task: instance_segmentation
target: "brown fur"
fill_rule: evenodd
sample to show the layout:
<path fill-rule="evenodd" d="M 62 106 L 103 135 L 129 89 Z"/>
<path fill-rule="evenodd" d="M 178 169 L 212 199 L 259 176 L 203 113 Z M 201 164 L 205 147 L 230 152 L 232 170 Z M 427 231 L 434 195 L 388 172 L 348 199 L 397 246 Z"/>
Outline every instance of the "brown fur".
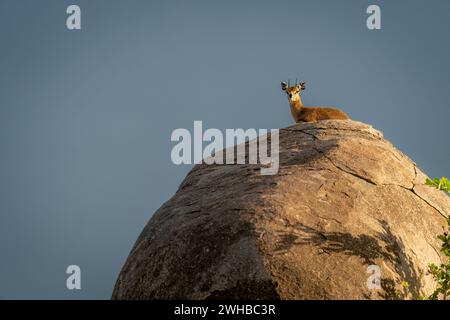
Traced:
<path fill-rule="evenodd" d="M 305 89 L 305 83 L 299 84 L 289 88 L 286 84 L 282 83 L 282 88 L 288 95 L 290 106 L 292 116 L 296 122 L 314 122 L 316 121 L 333 119 L 338 120 L 344 120 L 349 119 L 348 115 L 344 112 L 336 108 L 320 107 L 304 107 L 301 99 L 300 92 Z"/>
<path fill-rule="evenodd" d="M 315 121 L 332 119 L 339 120 L 345 120 L 350 118 L 344 112 L 340 110 L 335 108 L 321 107 L 301 107 L 301 110 L 294 109 L 294 112 L 291 108 L 291 113 L 293 117 L 296 122 L 315 122 Z"/>

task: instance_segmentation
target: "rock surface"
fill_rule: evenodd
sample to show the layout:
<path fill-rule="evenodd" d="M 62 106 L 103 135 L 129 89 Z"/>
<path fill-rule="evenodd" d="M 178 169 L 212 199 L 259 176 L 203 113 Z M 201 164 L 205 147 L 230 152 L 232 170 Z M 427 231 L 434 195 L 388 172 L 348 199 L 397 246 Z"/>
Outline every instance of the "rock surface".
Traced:
<path fill-rule="evenodd" d="M 434 283 L 426 271 L 428 263 L 441 261 L 439 240 L 435 237 L 442 232 L 446 214 L 450 212 L 450 202 L 448 196 L 442 192 L 423 185 L 426 176 L 413 162 L 382 137 L 382 133 L 359 121 L 331 121 L 297 124 L 280 131 L 280 172 L 273 176 L 261 176 L 258 165 L 196 165 L 183 181 L 175 195 L 154 214 L 135 244 L 117 280 L 112 299 L 390 299 L 396 297 L 403 281 L 409 282 L 408 298 L 433 291 Z M 377 265 L 381 271 L 381 289 L 368 289 L 369 265 Z"/>

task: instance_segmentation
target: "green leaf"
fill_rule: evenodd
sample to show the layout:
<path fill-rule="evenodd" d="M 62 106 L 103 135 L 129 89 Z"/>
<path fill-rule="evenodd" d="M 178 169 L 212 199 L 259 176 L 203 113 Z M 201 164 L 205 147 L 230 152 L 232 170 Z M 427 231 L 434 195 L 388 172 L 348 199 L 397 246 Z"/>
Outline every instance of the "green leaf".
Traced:
<path fill-rule="evenodd" d="M 440 178 L 442 179 L 436 178 L 435 178 L 432 180 L 428 178 L 426 178 L 425 183 L 427 185 L 432 186 L 440 190 L 446 191 L 446 192 L 450 193 L 450 181 L 445 177 Z"/>

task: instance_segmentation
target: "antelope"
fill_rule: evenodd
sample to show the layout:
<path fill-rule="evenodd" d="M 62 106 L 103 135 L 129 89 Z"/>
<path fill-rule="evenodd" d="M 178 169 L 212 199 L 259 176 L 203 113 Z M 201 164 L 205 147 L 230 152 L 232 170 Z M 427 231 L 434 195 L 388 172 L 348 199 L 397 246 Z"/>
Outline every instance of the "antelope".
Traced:
<path fill-rule="evenodd" d="M 290 86 L 289 80 L 288 83 L 281 82 L 281 86 L 282 90 L 286 92 L 288 96 L 289 103 L 292 116 L 296 123 L 303 122 L 315 122 L 315 121 L 332 119 L 339 120 L 344 120 L 349 119 L 348 115 L 342 111 L 338 109 L 334 108 L 322 107 L 304 107 L 302 101 L 300 92 L 306 89 L 305 82 L 301 82 L 297 84 L 297 80 L 294 86 Z"/>

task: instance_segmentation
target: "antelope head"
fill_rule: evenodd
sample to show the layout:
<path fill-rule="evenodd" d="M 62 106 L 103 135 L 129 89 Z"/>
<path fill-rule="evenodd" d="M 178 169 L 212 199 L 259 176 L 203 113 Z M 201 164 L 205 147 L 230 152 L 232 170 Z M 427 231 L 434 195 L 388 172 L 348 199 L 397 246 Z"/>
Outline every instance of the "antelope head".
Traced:
<path fill-rule="evenodd" d="M 302 82 L 298 83 L 296 82 L 294 86 L 291 86 L 289 80 L 288 83 L 284 82 L 281 82 L 281 87 L 283 91 L 287 94 L 289 102 L 290 103 L 301 101 L 300 95 L 301 91 L 305 90 L 305 86 L 306 82 Z"/>

